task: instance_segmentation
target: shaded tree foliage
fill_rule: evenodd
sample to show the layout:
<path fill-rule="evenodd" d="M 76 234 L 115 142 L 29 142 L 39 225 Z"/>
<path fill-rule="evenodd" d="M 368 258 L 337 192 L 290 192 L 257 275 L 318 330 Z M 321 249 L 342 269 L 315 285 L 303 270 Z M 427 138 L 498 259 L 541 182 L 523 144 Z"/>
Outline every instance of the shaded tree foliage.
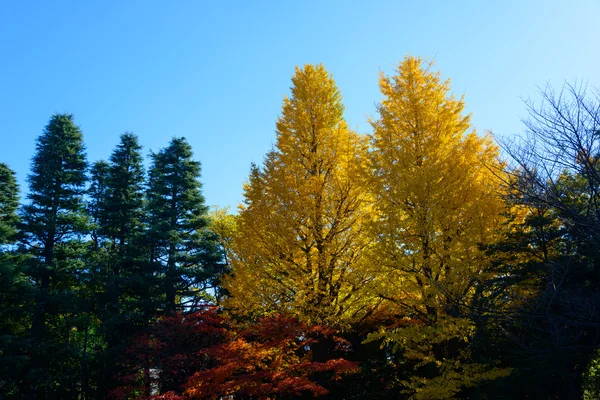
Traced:
<path fill-rule="evenodd" d="M 94 220 L 98 222 L 95 229 L 96 245 L 101 248 L 93 259 L 95 272 L 93 278 L 97 285 L 96 298 L 98 307 L 97 314 L 100 322 L 99 331 L 103 336 L 106 343 L 106 349 L 103 353 L 104 372 L 99 387 L 103 397 L 116 385 L 114 375 L 118 373 L 116 358 L 129 345 L 127 339 L 135 335 L 148 317 L 140 303 L 148 302 L 149 293 L 148 289 L 153 283 L 153 277 L 146 271 L 147 263 L 145 259 L 146 247 L 143 242 L 144 196 L 145 177 L 142 162 L 141 147 L 136 136 L 131 133 L 123 133 L 120 138 L 120 142 L 109 159 L 109 163 L 101 162 L 94 164 L 90 189 L 90 206 Z"/>
<path fill-rule="evenodd" d="M 29 394 L 42 398 L 61 395 L 65 398 L 75 396 L 77 380 L 64 378 L 57 387 L 53 382 L 53 376 L 64 374 L 69 377 L 78 376 L 72 371 L 80 369 L 78 363 L 74 362 L 79 356 L 76 342 L 80 338 L 71 338 L 81 304 L 78 297 L 78 278 L 82 271 L 81 255 L 82 249 L 82 236 L 88 231 L 88 219 L 84 212 L 83 196 L 85 191 L 87 165 L 81 131 L 75 124 L 71 114 L 54 114 L 36 143 L 36 152 L 32 160 L 31 173 L 28 178 L 29 186 L 28 203 L 23 206 L 21 214 L 22 224 L 21 228 L 22 236 L 21 241 L 30 256 L 26 270 L 35 285 L 34 304 L 31 327 L 31 363 L 29 373 Z"/>
<path fill-rule="evenodd" d="M 541 94 L 541 104 L 528 100 L 529 118 L 524 122 L 528 128 L 525 135 L 515 140 L 504 142 L 504 148 L 514 163 L 511 167 L 512 175 L 507 183 L 511 191 L 510 201 L 521 221 L 513 230 L 519 235 L 507 234 L 507 239 L 494 249 L 496 255 L 500 254 L 503 275 L 494 280 L 492 286 L 500 296 L 504 312 L 501 324 L 514 350 L 513 361 L 518 368 L 514 376 L 520 388 L 532 398 L 583 398 L 582 375 L 600 341 L 600 274 L 600 210 L 599 206 L 600 172 L 600 92 L 596 89 L 589 90 L 584 86 L 566 84 L 558 93 L 548 86 Z"/>
<path fill-rule="evenodd" d="M 0 397 L 9 398 L 18 397 L 22 386 L 26 384 L 25 377 L 27 366 L 27 343 L 26 339 L 30 322 L 29 307 L 31 307 L 31 289 L 23 269 L 23 256 L 18 254 L 15 247 L 17 240 L 19 218 L 17 214 L 19 203 L 19 191 L 14 172 L 5 163 L 0 163 Z"/>
<path fill-rule="evenodd" d="M 208 210 L 201 192 L 200 173 L 200 162 L 194 161 L 191 147 L 184 138 L 173 138 L 168 146 L 152 156 L 152 165 L 150 169 L 147 196 L 147 213 L 148 227 L 147 236 L 150 243 L 150 260 L 154 265 L 160 280 L 160 291 L 162 298 L 162 306 L 165 312 L 172 312 L 189 307 L 193 308 L 206 301 L 206 289 L 216 286 L 216 279 L 222 267 L 216 235 L 208 229 Z"/>
<path fill-rule="evenodd" d="M 129 351 L 131 365 L 130 370 L 139 372 L 123 377 L 124 385 L 113 393 L 117 398 L 132 397 L 144 392 L 145 385 L 154 389 L 159 399 L 191 398 L 196 399 L 217 399 L 225 397 L 261 399 L 325 396 L 329 393 L 328 387 L 348 374 L 358 372 L 357 364 L 341 358 L 349 351 L 349 343 L 340 337 L 330 328 L 302 323 L 294 318 L 281 315 L 271 315 L 254 322 L 236 321 L 220 313 L 214 307 L 205 310 L 183 315 L 177 314 L 166 316 L 151 327 L 148 336 L 139 339 Z M 315 362 L 310 355 L 316 342 L 329 340 L 334 344 L 326 360 Z M 153 375 L 146 377 L 139 373 L 147 363 L 152 366 Z M 149 385 L 143 380 L 149 378 Z"/>

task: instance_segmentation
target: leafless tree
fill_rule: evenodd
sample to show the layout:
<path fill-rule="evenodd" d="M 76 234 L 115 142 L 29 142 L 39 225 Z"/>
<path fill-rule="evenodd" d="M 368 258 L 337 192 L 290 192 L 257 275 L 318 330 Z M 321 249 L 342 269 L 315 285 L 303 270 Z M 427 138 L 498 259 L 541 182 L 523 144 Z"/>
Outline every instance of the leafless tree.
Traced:
<path fill-rule="evenodd" d="M 528 109 L 529 117 L 523 121 L 527 128 L 525 135 L 500 142 L 513 163 L 510 170 L 519 175 L 513 181 L 517 186 L 517 191 L 525 201 L 535 204 L 544 205 L 560 211 L 562 217 L 577 229 L 592 235 L 600 234 L 600 146 L 600 90 L 581 84 L 566 84 L 558 92 L 548 85 L 541 91 L 541 104 L 530 99 L 525 101 Z M 561 184 L 561 180 L 566 174 L 579 177 L 583 185 L 571 186 Z M 585 200 L 585 204 L 573 204 L 567 200 L 576 196 L 581 200 Z"/>
<path fill-rule="evenodd" d="M 529 304 L 517 301 L 519 305 L 504 313 L 502 326 L 508 338 L 517 344 L 526 363 L 539 367 L 543 374 L 565 380 L 559 386 L 564 387 L 557 398 L 581 398 L 581 375 L 594 350 L 600 347 L 600 90 L 581 84 L 566 84 L 558 92 L 549 86 L 540 90 L 541 101 L 525 100 L 529 117 L 523 120 L 527 130 L 523 135 L 499 142 L 509 158 L 508 168 L 511 201 L 526 205 L 538 213 L 553 219 L 551 228 L 555 230 L 553 255 L 544 254 L 539 256 L 538 264 L 541 268 L 536 271 L 537 294 Z M 525 245 L 539 252 L 538 242 Z"/>

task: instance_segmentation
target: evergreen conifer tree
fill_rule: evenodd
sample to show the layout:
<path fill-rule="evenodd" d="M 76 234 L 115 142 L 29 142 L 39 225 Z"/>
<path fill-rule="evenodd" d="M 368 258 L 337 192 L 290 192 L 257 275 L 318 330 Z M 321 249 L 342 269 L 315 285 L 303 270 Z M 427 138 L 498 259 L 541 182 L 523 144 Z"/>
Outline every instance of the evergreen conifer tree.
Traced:
<path fill-rule="evenodd" d="M 10 398 L 19 397 L 23 383 L 23 377 L 26 367 L 24 346 L 28 328 L 30 322 L 29 315 L 25 311 L 30 304 L 31 286 L 22 270 L 23 264 L 23 258 L 19 256 L 15 250 L 15 246 L 17 239 L 19 219 L 17 213 L 19 200 L 18 195 L 19 191 L 14 172 L 5 163 L 0 163 L 0 377 L 0 398 Z"/>
<path fill-rule="evenodd" d="M 11 170 L 8 165 L 4 163 L 0 163 L 0 245 L 10 244 L 15 242 L 16 238 L 18 219 L 16 212 L 19 204 L 19 189 L 16 180 L 14 171 Z"/>
<path fill-rule="evenodd" d="M 184 138 L 174 138 L 167 147 L 152 155 L 152 164 L 149 174 L 149 185 L 147 193 L 147 207 L 149 228 L 148 235 L 150 242 L 150 260 L 156 267 L 157 275 L 160 279 L 160 289 L 163 310 L 168 313 L 196 306 L 206 298 L 206 290 L 215 286 L 219 271 L 223 267 L 216 235 L 209 230 L 208 208 L 204 203 L 204 198 L 201 192 L 200 173 L 200 162 L 194 161 L 191 147 Z"/>
<path fill-rule="evenodd" d="M 29 182 L 28 202 L 22 209 L 22 242 L 31 257 L 28 267 L 28 274 L 35 285 L 34 304 L 31 328 L 32 340 L 29 397 L 53 397 L 60 393 L 67 397 L 75 393 L 78 378 L 74 371 L 80 367 L 70 360 L 73 350 L 71 337 L 77 302 L 77 284 L 82 268 L 81 258 L 82 248 L 81 236 L 87 233 L 88 219 L 84 212 L 83 196 L 85 192 L 86 176 L 86 159 L 81 131 L 75 124 L 71 114 L 54 114 L 37 141 Z M 58 377 L 59 381 L 52 381 Z"/>
<path fill-rule="evenodd" d="M 88 192 L 87 212 L 91 220 L 91 224 L 90 231 L 95 250 L 98 249 L 102 241 L 101 232 L 105 222 L 105 207 L 107 192 L 109 167 L 109 163 L 103 160 L 100 160 L 93 163 L 90 169 L 90 185 Z"/>
<path fill-rule="evenodd" d="M 106 349 L 103 356 L 104 370 L 98 387 L 101 397 L 107 396 L 110 389 L 114 387 L 114 377 L 117 372 L 117 358 L 127 344 L 127 339 L 132 338 L 141 319 L 139 310 L 136 305 L 147 292 L 136 289 L 134 282 L 144 280 L 143 271 L 144 264 L 143 256 L 145 247 L 140 238 L 142 232 L 144 184 L 145 180 L 141 151 L 137 136 L 128 132 L 121 135 L 119 143 L 109 159 L 109 163 L 101 162 L 95 163 L 92 172 L 92 183 L 90 189 L 90 204 L 89 208 L 92 219 L 96 222 L 95 237 L 102 251 L 92 257 L 98 265 L 96 277 L 98 304 L 98 316 L 101 322 L 100 330 L 106 342 Z M 145 287 L 149 282 L 142 282 L 138 287 Z"/>

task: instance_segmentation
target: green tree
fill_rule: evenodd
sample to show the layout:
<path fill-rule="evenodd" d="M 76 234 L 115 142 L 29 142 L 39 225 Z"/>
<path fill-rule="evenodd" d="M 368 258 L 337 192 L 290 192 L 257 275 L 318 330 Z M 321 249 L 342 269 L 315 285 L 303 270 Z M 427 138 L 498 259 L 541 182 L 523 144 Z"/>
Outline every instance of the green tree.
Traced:
<path fill-rule="evenodd" d="M 120 142 L 110 158 L 110 165 L 108 169 L 106 193 L 102 211 L 105 219 L 101 227 L 101 232 L 108 238 L 123 252 L 127 250 L 127 245 L 131 245 L 141 231 L 143 215 L 143 203 L 145 179 L 141 151 L 137 136 L 131 133 L 124 133 L 120 138 Z"/>
<path fill-rule="evenodd" d="M 0 163 L 0 245 L 12 244 L 16 242 L 17 227 L 19 219 L 16 213 L 19 205 L 19 189 L 16 180 L 14 171 L 11 170 L 8 165 L 4 163 Z"/>
<path fill-rule="evenodd" d="M 103 240 L 109 258 L 107 268 L 104 272 L 104 297 L 101 301 L 105 318 L 105 331 L 116 337 L 120 336 L 118 329 L 109 322 L 113 318 L 121 319 L 122 309 L 121 298 L 123 294 L 133 295 L 130 290 L 131 279 L 139 272 L 144 250 L 140 237 L 143 231 L 144 205 L 144 189 L 145 179 L 141 151 L 137 136 L 131 133 L 126 133 L 121 136 L 119 144 L 113 152 L 103 176 L 101 176 L 96 187 L 104 187 L 104 192 L 99 198 L 96 217 L 99 221 L 98 234 Z"/>
<path fill-rule="evenodd" d="M 137 326 L 143 325 L 141 313 L 137 306 L 149 292 L 139 289 L 152 285 L 147 279 L 138 286 L 136 283 L 150 277 L 143 274 L 146 264 L 143 259 L 145 247 L 142 241 L 144 210 L 143 205 L 145 179 L 141 151 L 137 136 L 131 133 L 124 133 L 120 138 L 120 142 L 110 157 L 109 162 L 97 162 L 92 170 L 92 182 L 89 193 L 90 197 L 89 209 L 92 218 L 96 223 L 94 249 L 97 253 L 92 256 L 96 267 L 95 280 L 97 284 L 98 317 L 101 322 L 100 331 L 106 342 L 106 349 L 103 355 L 104 368 L 103 377 L 98 386 L 100 397 L 106 397 L 110 389 L 114 387 L 114 376 L 117 372 L 117 360 L 130 338 L 134 336 Z"/>
<path fill-rule="evenodd" d="M 88 190 L 87 214 L 89 215 L 91 224 L 90 229 L 92 241 L 94 245 L 94 250 L 98 249 L 102 243 L 101 232 L 105 223 L 105 205 L 108 188 L 108 177 L 110 164 L 103 160 L 94 162 L 90 170 L 90 186 Z"/>
<path fill-rule="evenodd" d="M 86 174 L 86 160 L 81 130 L 74 124 L 71 114 L 54 114 L 37 141 L 29 182 L 28 202 L 22 209 L 22 241 L 31 257 L 28 267 L 28 273 L 35 286 L 35 302 L 31 327 L 32 346 L 29 392 L 39 397 L 56 396 L 58 391 L 65 397 L 75 396 L 77 379 L 71 359 L 74 353 L 72 330 L 76 328 L 74 321 L 78 302 L 76 290 L 82 267 L 81 257 L 82 249 L 81 236 L 88 232 L 88 220 L 84 212 L 83 196 L 85 192 Z"/>
<path fill-rule="evenodd" d="M 15 251 L 15 246 L 17 239 L 19 219 L 16 212 L 19 204 L 18 189 L 14 173 L 5 163 L 0 163 L 0 378 L 0 397 L 7 398 L 19 397 L 23 383 L 23 378 L 27 366 L 26 362 L 25 341 L 30 320 L 27 310 L 31 305 L 30 301 L 31 287 L 23 270 L 23 260 Z"/>
<path fill-rule="evenodd" d="M 148 237 L 150 244 L 150 260 L 154 264 L 160 279 L 161 307 L 167 313 L 195 307 L 206 298 L 206 290 L 215 286 L 217 277 L 222 267 L 219 245 L 216 235 L 209 230 L 208 208 L 205 204 L 201 191 L 200 174 L 200 162 L 194 161 L 191 147 L 184 138 L 174 138 L 167 147 L 152 155 L 152 165 L 149 172 L 149 180 L 147 193 Z"/>

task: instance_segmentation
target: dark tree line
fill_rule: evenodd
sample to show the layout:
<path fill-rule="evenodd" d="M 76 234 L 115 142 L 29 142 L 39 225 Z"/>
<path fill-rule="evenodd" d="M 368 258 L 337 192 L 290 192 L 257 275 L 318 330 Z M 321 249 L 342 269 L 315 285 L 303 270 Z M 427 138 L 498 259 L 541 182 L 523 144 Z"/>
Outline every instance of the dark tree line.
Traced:
<path fill-rule="evenodd" d="M 1 357 L 0 398 L 106 398 L 117 385 L 122 356 L 134 337 L 148 326 L 156 317 L 199 307 L 209 301 L 206 289 L 214 286 L 222 265 L 216 235 L 209 230 L 207 211 L 201 191 L 200 164 L 194 160 L 190 145 L 182 138 L 174 138 L 166 148 L 151 156 L 151 166 L 148 175 L 144 171 L 142 149 L 135 134 L 125 133 L 107 162 L 99 160 L 88 169 L 81 131 L 68 114 L 57 114 L 52 117 L 38 140 L 28 179 L 29 193 L 23 206 L 19 208 L 18 189 L 13 172 L 4 164 L 0 164 L 0 269 Z"/>

